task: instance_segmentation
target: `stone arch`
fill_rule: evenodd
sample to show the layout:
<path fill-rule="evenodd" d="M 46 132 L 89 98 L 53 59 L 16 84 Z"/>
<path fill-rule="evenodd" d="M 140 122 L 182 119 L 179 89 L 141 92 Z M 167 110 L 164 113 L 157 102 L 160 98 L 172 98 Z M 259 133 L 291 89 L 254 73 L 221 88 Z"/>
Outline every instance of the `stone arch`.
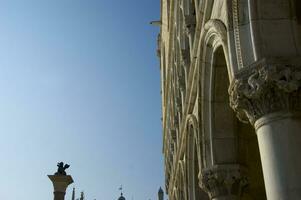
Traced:
<path fill-rule="evenodd" d="M 200 76 L 199 89 L 199 93 L 201 100 L 200 105 L 201 129 L 203 151 L 202 153 L 204 164 L 202 174 L 208 169 L 223 168 L 237 166 L 245 171 L 240 175 L 248 176 L 250 185 L 243 199 L 251 198 L 256 199 L 256 196 L 251 196 L 258 193 L 260 197 L 264 197 L 263 182 L 261 167 L 257 167 L 261 165 L 255 131 L 251 126 L 239 122 L 229 104 L 229 98 L 228 89 L 234 73 L 230 63 L 230 58 L 226 27 L 220 20 L 210 20 L 205 24 L 204 33 L 200 41 L 199 49 L 200 57 L 198 65 Z M 206 186 L 202 186 L 209 192 L 211 197 L 215 195 L 220 195 Z M 248 170 L 242 166 L 247 166 Z"/>
<path fill-rule="evenodd" d="M 234 112 L 229 105 L 228 89 L 230 81 L 229 82 L 228 73 L 226 59 L 224 51 L 221 45 L 214 49 L 212 58 L 210 80 L 210 89 L 207 104 L 209 108 L 210 125 L 209 126 L 211 151 L 212 157 L 212 165 L 229 164 L 237 163 L 237 156 L 238 140 L 237 125 L 238 121 Z"/>
<path fill-rule="evenodd" d="M 219 174 L 228 173 L 233 173 L 228 177 L 237 176 L 237 184 L 241 181 L 243 176 L 240 172 L 240 166 L 238 160 L 238 147 L 237 120 L 234 112 L 229 105 L 229 101 L 228 88 L 230 84 L 230 80 L 233 75 L 229 62 L 229 58 L 226 27 L 221 20 L 209 20 L 204 27 L 204 33 L 200 41 L 200 58 L 198 65 L 200 72 L 200 89 L 199 93 L 201 97 L 200 105 L 201 129 L 203 138 L 202 142 L 203 148 L 203 155 L 204 165 L 200 174 L 201 185 L 208 193 L 211 198 L 231 196 L 239 196 L 239 189 L 231 190 L 237 186 L 224 184 L 229 181 Z M 233 175 L 237 172 L 238 175 Z"/>
<path fill-rule="evenodd" d="M 201 128 L 202 133 L 203 137 L 203 153 L 204 167 L 207 168 L 213 165 L 216 157 L 214 150 L 213 134 L 212 125 L 216 122 L 213 120 L 214 114 L 214 110 L 219 106 L 225 110 L 232 115 L 232 111 L 233 112 L 227 104 L 228 97 L 227 92 L 227 85 L 229 84 L 229 80 L 232 75 L 229 66 L 228 52 L 227 39 L 227 33 L 225 25 L 221 21 L 217 20 L 209 20 L 204 27 L 204 32 L 203 36 L 200 41 L 198 53 L 199 53 L 201 59 L 198 60 L 197 67 L 198 65 L 200 76 L 199 74 L 200 82 L 199 93 L 201 97 L 201 102 L 200 107 L 201 112 L 200 114 L 202 127 Z M 213 89 L 216 85 L 215 82 L 216 78 L 221 78 L 226 81 L 226 85 L 222 83 L 217 85 L 224 88 L 217 88 L 220 94 L 215 94 Z M 212 104 L 212 100 L 217 98 L 219 98 L 220 104 L 216 103 L 217 104 Z M 218 76 L 220 77 L 215 77 L 215 72 L 218 71 Z M 221 95 L 220 99 L 218 95 Z"/>
<path fill-rule="evenodd" d="M 207 22 L 204 26 L 204 32 L 203 36 L 200 41 L 200 45 L 199 52 L 202 55 L 201 60 L 206 63 L 203 64 L 208 64 L 212 63 L 213 55 L 214 51 L 218 49 L 218 48 L 222 48 L 223 51 L 225 56 L 225 61 L 228 72 L 229 77 L 230 81 L 233 74 L 231 67 L 230 69 L 229 54 L 228 49 L 227 34 L 227 30 L 225 25 L 222 21 L 214 19 L 212 19 Z"/>
<path fill-rule="evenodd" d="M 187 124 L 186 143 L 187 168 L 186 170 L 187 176 L 187 198 L 190 200 L 196 200 L 201 199 L 205 200 L 209 198 L 206 192 L 200 187 L 199 180 L 201 172 L 202 166 L 202 162 L 201 149 L 202 147 L 200 141 L 200 137 L 198 133 L 198 125 L 196 117 L 194 115 L 190 115 L 189 120 Z"/>
<path fill-rule="evenodd" d="M 206 162 L 206 167 L 211 167 L 220 164 L 231 164 L 237 162 L 237 135 L 236 126 L 237 120 L 233 111 L 229 105 L 228 91 L 229 83 L 227 64 L 226 57 L 222 45 L 215 45 L 213 43 L 212 49 L 208 51 L 210 58 L 209 62 L 205 65 L 203 81 L 203 93 L 207 96 L 202 103 L 203 112 L 202 115 L 203 119 L 204 133 L 206 144 L 208 144 L 206 149 L 209 154 L 208 154 Z"/>

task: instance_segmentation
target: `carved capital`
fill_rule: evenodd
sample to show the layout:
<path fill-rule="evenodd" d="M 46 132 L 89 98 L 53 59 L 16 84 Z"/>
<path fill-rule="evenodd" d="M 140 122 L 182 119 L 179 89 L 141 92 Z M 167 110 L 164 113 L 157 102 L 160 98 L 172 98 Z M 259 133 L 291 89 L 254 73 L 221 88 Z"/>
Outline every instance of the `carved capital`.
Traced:
<path fill-rule="evenodd" d="M 231 106 L 237 114 L 237 116 L 241 121 L 245 122 L 249 121 L 252 125 L 260 118 L 267 114 L 282 111 L 301 111 L 301 64 L 300 66 L 289 64 L 269 64 L 264 61 L 262 61 L 254 66 L 248 68 L 237 74 L 236 79 L 231 84 L 229 89 L 230 99 L 230 104 Z"/>
<path fill-rule="evenodd" d="M 201 180 L 200 186 L 208 193 L 211 198 L 230 196 L 235 196 L 239 197 L 247 186 L 248 184 L 248 180 L 245 174 L 245 169 L 238 165 L 222 165 L 224 166 L 219 166 L 215 167 L 205 170 L 202 172 L 200 180 Z"/>

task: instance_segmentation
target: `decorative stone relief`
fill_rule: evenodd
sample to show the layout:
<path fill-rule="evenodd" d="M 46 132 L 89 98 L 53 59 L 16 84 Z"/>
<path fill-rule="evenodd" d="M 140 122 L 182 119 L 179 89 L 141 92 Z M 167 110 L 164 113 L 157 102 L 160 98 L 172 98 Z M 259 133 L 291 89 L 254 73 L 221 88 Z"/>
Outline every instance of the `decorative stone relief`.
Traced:
<path fill-rule="evenodd" d="M 202 171 L 200 186 L 208 193 L 211 198 L 214 198 L 222 196 L 241 196 L 241 193 L 242 195 L 244 189 L 248 186 L 248 180 L 243 169 L 240 166 L 236 165 L 233 165 L 229 166 L 221 166 L 215 167 L 211 169 L 205 170 Z"/>
<path fill-rule="evenodd" d="M 235 46 L 237 61 L 240 69 L 243 65 L 242 55 L 240 39 L 240 35 L 239 20 L 239 1 L 237 0 L 232 0 L 232 2 L 233 26 L 234 36 Z"/>
<path fill-rule="evenodd" d="M 250 121 L 253 125 L 257 119 L 267 114 L 285 110 L 286 111 L 301 111 L 301 67 L 291 65 L 279 64 L 266 64 L 265 62 L 261 62 L 255 67 L 249 68 L 238 74 L 236 78 L 231 84 L 229 89 L 230 99 L 230 105 L 236 112 L 239 119 L 244 122 Z"/>

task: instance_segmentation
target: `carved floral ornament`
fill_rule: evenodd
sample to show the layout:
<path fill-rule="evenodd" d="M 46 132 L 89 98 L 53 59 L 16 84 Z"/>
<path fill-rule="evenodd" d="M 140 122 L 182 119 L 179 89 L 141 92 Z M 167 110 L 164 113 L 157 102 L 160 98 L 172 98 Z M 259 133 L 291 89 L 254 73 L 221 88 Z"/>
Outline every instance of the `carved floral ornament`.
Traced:
<path fill-rule="evenodd" d="M 301 65 L 299 66 L 284 64 L 267 64 L 264 62 L 258 64 L 258 66 L 248 69 L 237 75 L 237 77 L 231 84 L 229 89 L 230 99 L 230 105 L 236 112 L 238 118 L 242 121 L 247 123 L 249 120 L 252 125 L 260 118 L 267 114 L 282 111 L 287 111 L 296 112 L 301 111 Z"/>
<path fill-rule="evenodd" d="M 241 196 L 244 190 L 248 185 L 248 180 L 246 175 L 245 174 L 245 169 L 237 165 L 229 166 L 219 166 L 211 169 L 205 170 L 202 172 L 200 185 L 205 191 L 207 191 L 211 198 L 213 198 L 221 196 Z"/>

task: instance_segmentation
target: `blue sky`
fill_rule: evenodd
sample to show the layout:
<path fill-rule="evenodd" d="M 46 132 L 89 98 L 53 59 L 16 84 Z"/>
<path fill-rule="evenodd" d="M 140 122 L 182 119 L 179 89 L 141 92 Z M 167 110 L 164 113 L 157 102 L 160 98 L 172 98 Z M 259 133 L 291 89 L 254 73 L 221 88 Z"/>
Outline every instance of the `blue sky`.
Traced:
<path fill-rule="evenodd" d="M 160 81 L 159 63 L 156 54 L 156 39 L 159 28 L 148 25 L 150 21 L 159 19 L 160 2 L 148 0 L 30 0 L 1 0 L 0 6 L 0 136 L 1 179 L 0 177 L 1 198 L 11 200 L 27 199 L 36 200 L 53 200 L 52 186 L 46 175 L 55 173 L 57 161 L 65 161 L 71 165 L 68 171 L 74 178 L 78 196 L 80 191 L 85 191 L 87 200 L 117 199 L 119 195 L 118 187 L 123 183 L 124 193 L 128 200 L 156 199 L 158 189 L 163 183 L 163 174 L 161 126 Z M 67 192 L 66 199 L 71 199 L 71 186 Z"/>

